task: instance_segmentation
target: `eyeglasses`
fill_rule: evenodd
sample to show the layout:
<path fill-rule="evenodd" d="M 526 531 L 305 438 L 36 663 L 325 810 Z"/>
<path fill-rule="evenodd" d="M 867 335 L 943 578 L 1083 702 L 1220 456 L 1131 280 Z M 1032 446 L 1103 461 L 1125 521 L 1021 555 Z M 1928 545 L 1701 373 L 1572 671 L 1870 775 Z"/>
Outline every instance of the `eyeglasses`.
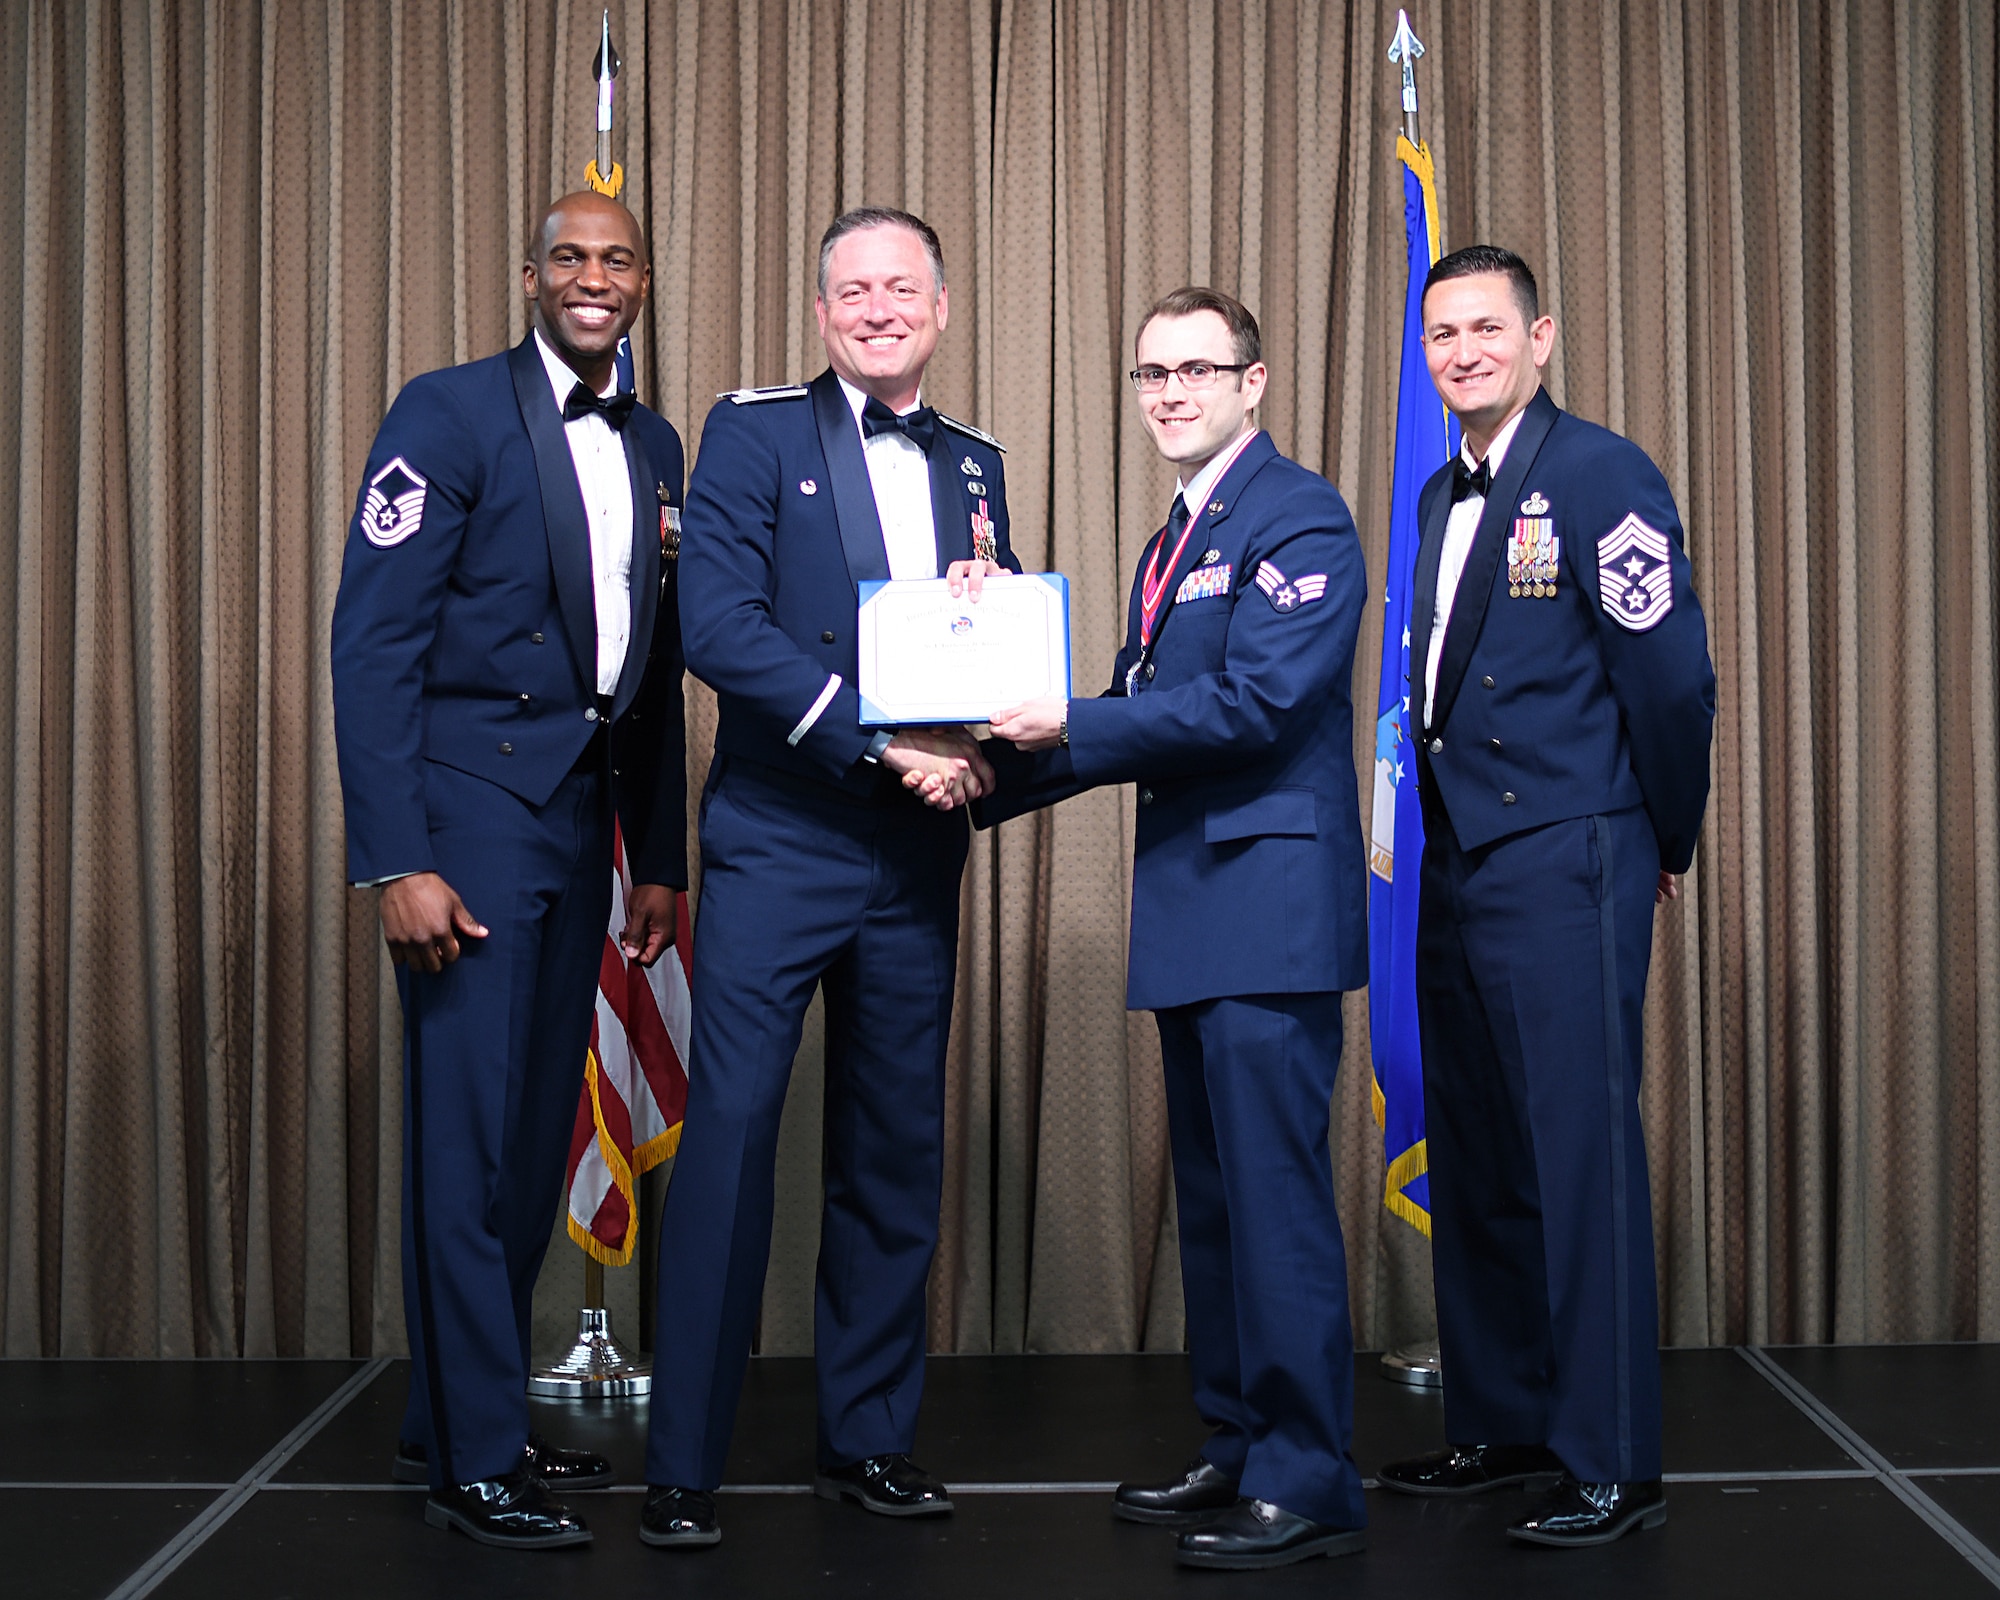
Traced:
<path fill-rule="evenodd" d="M 1137 391 L 1143 394 L 1157 393 L 1164 389 L 1170 376 L 1178 376 L 1184 390 L 1197 391 L 1212 387 L 1221 373 L 1244 373 L 1251 364 L 1223 364 L 1197 360 L 1184 362 L 1172 368 L 1155 365 L 1140 366 L 1128 374 Z"/>

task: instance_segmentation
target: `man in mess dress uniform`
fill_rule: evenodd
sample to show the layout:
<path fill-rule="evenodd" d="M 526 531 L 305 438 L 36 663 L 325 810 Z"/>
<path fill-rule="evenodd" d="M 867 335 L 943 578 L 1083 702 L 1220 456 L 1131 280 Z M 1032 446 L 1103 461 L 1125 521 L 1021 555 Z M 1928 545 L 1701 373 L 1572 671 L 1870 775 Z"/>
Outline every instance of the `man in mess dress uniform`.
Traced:
<path fill-rule="evenodd" d="M 1708 792 L 1715 682 L 1678 514 L 1663 475 L 1635 444 L 1556 408 L 1540 383 L 1556 337 L 1526 263 L 1510 252 L 1480 245 L 1445 256 L 1428 273 L 1421 312 L 1428 363 L 1438 391 L 1463 428 L 1463 453 L 1424 486 L 1412 610 L 1412 700 L 1425 831 L 1416 964 L 1447 1451 L 1382 1468 L 1382 1487 L 1418 1495 L 1465 1495 L 1508 1485 L 1547 1486 L 1549 1498 L 1508 1530 L 1517 1541 L 1591 1546 L 1664 1521 L 1657 1300 L 1647 1167 L 1639 1111 L 1643 1004 L 1655 905 L 1675 898 L 1693 855 Z"/>
<path fill-rule="evenodd" d="M 522 272 L 533 328 L 513 351 L 412 379 L 391 406 L 368 457 L 332 623 L 332 682 L 351 880 L 381 889 L 380 914 L 404 1009 L 403 1287 L 413 1375 L 393 1475 L 432 1487 L 425 1518 L 491 1544 L 523 1548 L 587 1542 L 588 1527 L 549 1493 L 610 1482 L 603 1457 L 560 1449 L 530 1433 L 526 1395 L 532 1291 L 557 1213 L 610 915 L 615 810 L 634 884 L 621 941 L 627 957 L 650 963 L 672 942 L 675 889 L 686 886 L 682 671 L 671 561 L 684 467 L 676 430 L 616 386 L 615 351 L 643 308 L 650 280 L 642 229 L 624 206 L 587 191 L 564 198 L 546 212 Z"/>
<path fill-rule="evenodd" d="M 701 1547 L 720 1540 L 712 1491 L 721 1483 L 769 1259 L 776 1146 L 789 1077 L 814 989 L 825 995 L 824 1192 L 815 1304 L 818 1494 L 889 1516 L 936 1517 L 953 1509 L 945 1487 L 910 1459 L 925 1374 L 926 1284 L 937 1237 L 942 1179 L 944 1072 L 955 974 L 959 895 L 970 832 L 963 806 L 991 784 L 992 771 L 965 730 L 864 726 L 858 687 L 858 585 L 869 580 L 942 578 L 958 562 L 1011 567 L 1001 450 L 990 436 L 921 404 L 920 383 L 950 314 L 938 236 L 911 214 L 871 207 L 837 217 L 821 240 L 816 308 L 829 366 L 813 383 L 726 394 L 710 412 L 690 489 L 681 565 L 682 627 L 690 670 L 717 693 L 716 755 L 700 802 L 701 893 L 694 938 L 689 1094 L 684 1132 L 663 1212 L 655 1369 L 641 1538 L 654 1546 Z"/>

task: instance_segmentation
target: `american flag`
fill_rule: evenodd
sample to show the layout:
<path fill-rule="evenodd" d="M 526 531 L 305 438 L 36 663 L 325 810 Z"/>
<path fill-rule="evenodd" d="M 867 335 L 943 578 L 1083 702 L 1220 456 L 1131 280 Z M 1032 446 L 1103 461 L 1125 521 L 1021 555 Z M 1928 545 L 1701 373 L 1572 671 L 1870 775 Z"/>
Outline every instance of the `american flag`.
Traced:
<path fill-rule="evenodd" d="M 596 1007 L 569 1162 L 568 1232 L 590 1256 L 610 1266 L 629 1262 L 636 1237 L 636 1178 L 676 1153 L 687 1097 L 686 1064 L 691 1013 L 689 979 L 691 931 L 686 895 L 677 895 L 674 945 L 649 970 L 626 960 L 620 946 L 631 883 L 621 835 L 615 835 L 613 903 L 602 953 Z"/>

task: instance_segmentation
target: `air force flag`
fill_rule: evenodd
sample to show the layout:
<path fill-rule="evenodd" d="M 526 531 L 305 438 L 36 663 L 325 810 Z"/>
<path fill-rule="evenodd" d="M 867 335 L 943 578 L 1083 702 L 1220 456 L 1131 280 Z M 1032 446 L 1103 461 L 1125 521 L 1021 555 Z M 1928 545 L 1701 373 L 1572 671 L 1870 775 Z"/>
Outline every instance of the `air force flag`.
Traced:
<path fill-rule="evenodd" d="M 1403 185 L 1408 273 L 1403 323 L 1370 846 L 1370 1028 L 1375 1079 L 1373 1105 L 1385 1141 L 1385 1206 L 1428 1236 L 1430 1230 L 1422 1071 L 1415 998 L 1415 946 L 1423 830 L 1410 743 L 1410 607 L 1419 537 L 1418 496 L 1426 480 L 1457 451 L 1457 433 L 1431 383 L 1423 352 L 1421 306 L 1423 280 L 1439 254 L 1438 215 L 1432 161 L 1427 149 L 1399 137 L 1396 150 L 1405 167 Z"/>

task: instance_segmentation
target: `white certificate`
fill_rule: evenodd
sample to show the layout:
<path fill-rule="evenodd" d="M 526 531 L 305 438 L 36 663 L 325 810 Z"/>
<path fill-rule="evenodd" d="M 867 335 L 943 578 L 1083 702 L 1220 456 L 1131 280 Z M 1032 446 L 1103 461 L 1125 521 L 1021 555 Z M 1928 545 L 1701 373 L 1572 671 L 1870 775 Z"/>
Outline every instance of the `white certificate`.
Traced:
<path fill-rule="evenodd" d="M 1071 693 L 1067 580 L 1058 573 L 987 576 L 980 601 L 950 594 L 946 579 L 872 581 L 861 583 L 858 632 L 861 721 L 869 726 L 985 722 L 995 712 L 1032 699 Z"/>

